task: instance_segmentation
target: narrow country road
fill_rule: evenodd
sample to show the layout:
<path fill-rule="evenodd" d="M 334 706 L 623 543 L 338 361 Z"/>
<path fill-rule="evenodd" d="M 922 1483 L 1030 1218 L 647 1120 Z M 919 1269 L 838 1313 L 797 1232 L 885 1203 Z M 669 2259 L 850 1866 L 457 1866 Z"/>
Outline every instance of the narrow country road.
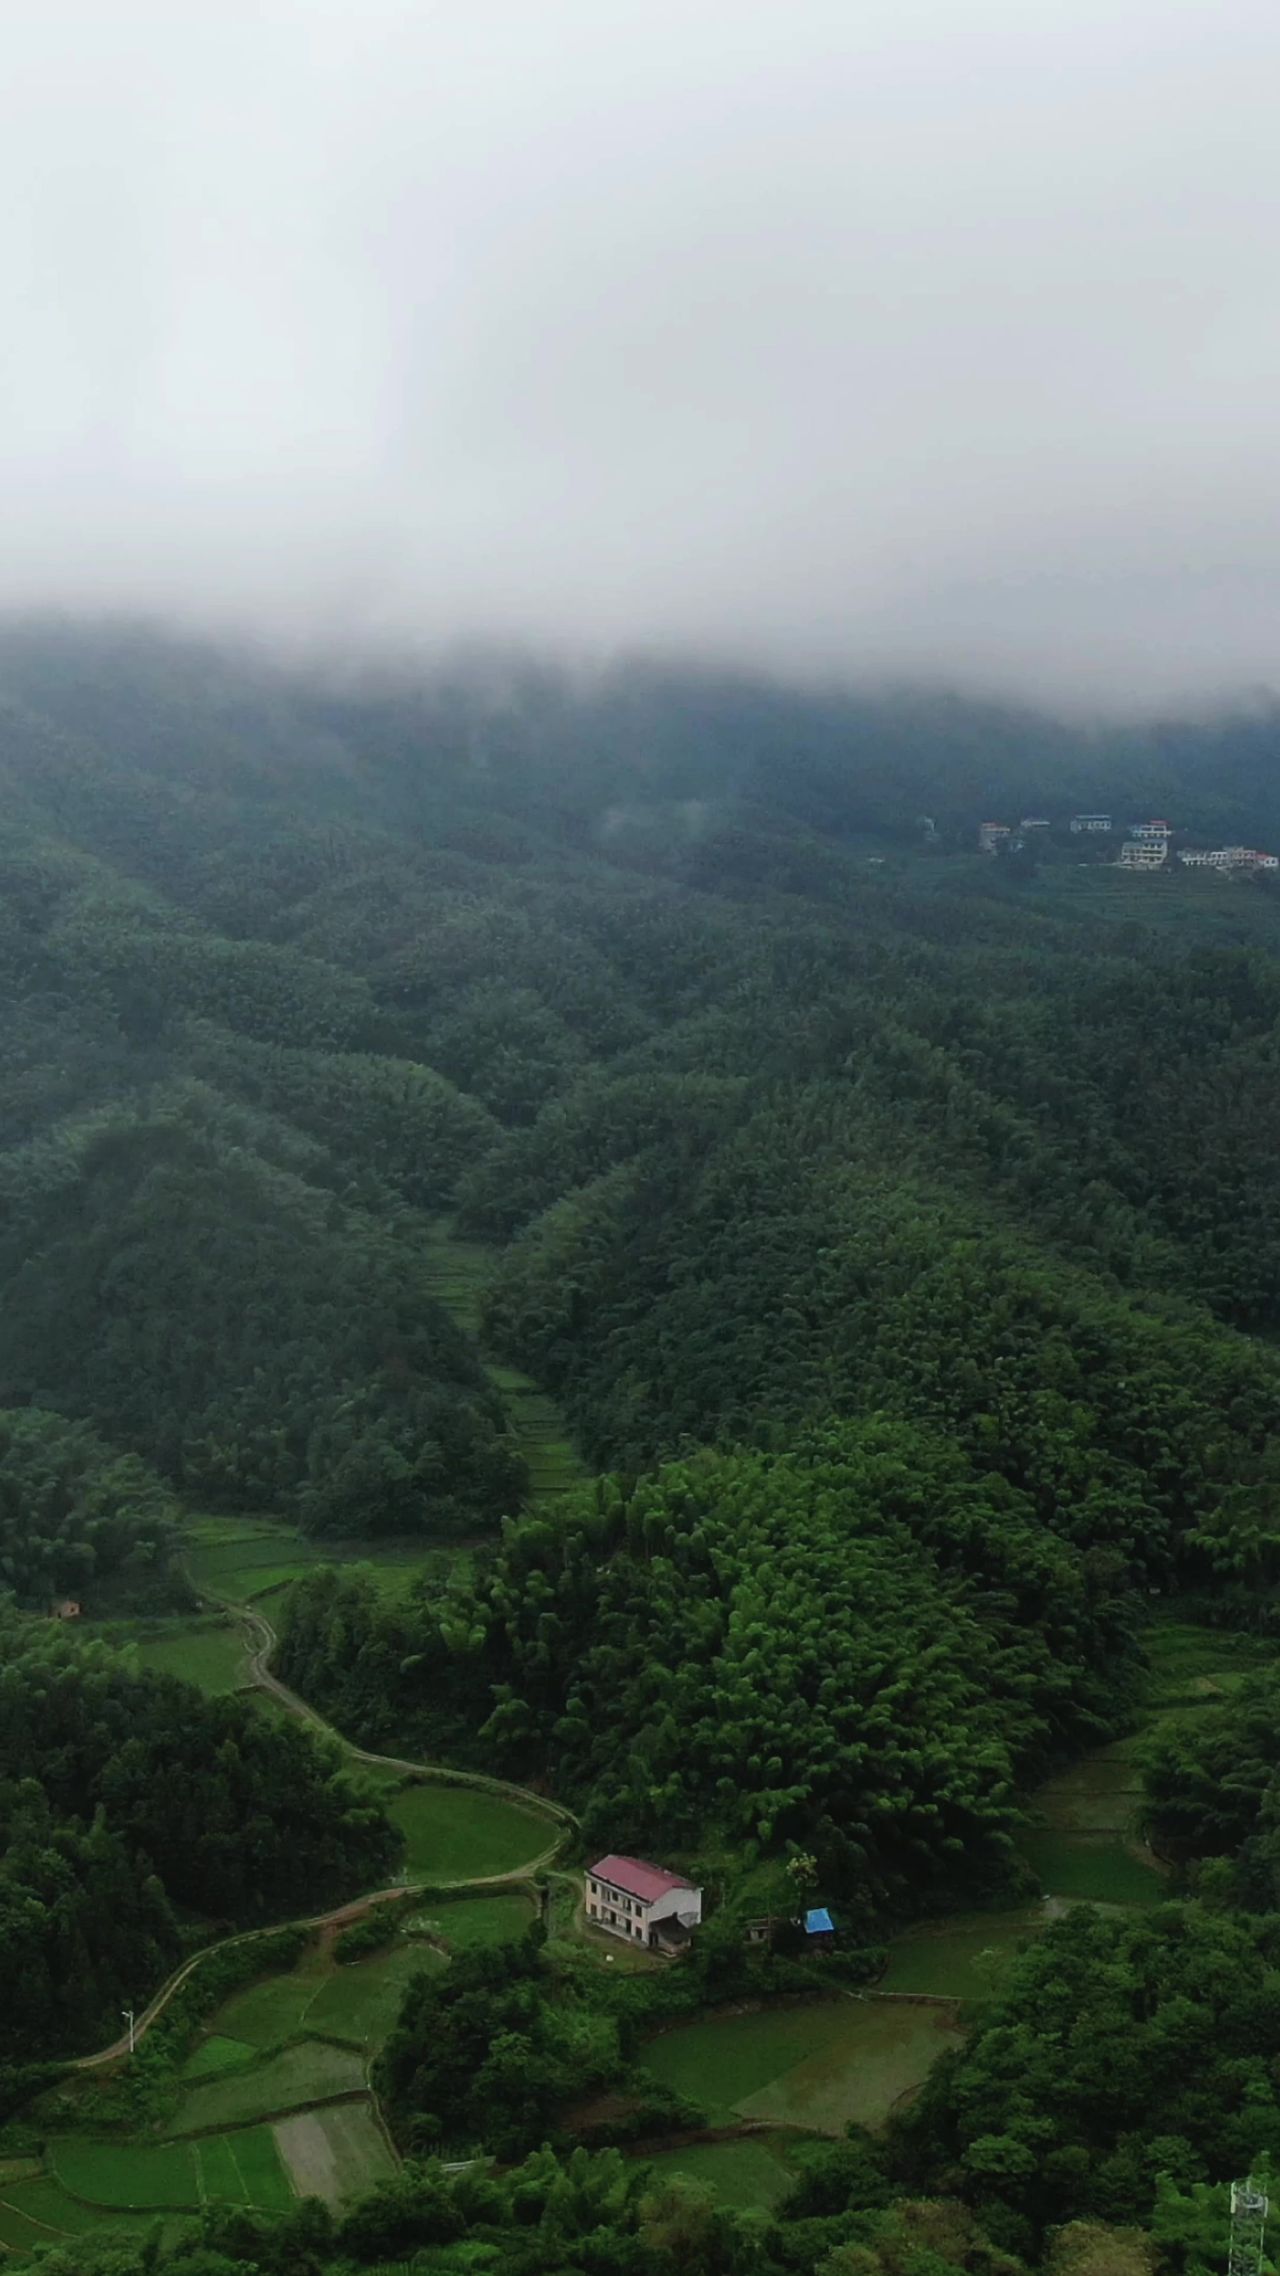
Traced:
<path fill-rule="evenodd" d="M 286 1710 L 332 1739 L 356 1762 L 396 1769 L 439 1782 L 468 1786 L 512 1800 L 531 1812 L 555 1820 L 561 1829 L 551 1844 L 515 1872 L 432 1881 L 431 1887 L 457 1891 L 490 1889 L 517 1884 L 553 1861 L 577 1820 L 571 1811 L 512 1783 L 437 1765 L 371 1752 L 349 1742 L 310 1705 L 273 1674 L 269 1663 L 278 1638 L 267 1617 L 251 1606 L 216 1597 L 204 1587 L 203 1599 L 222 1608 L 242 1624 L 248 1645 L 247 1662 L 253 1685 L 275 1697 Z M 296 1927 L 310 1930 L 351 1924 L 378 1905 L 412 1895 L 424 1884 L 404 1883 L 353 1898 L 325 1913 L 235 1933 L 202 1948 L 176 1969 L 134 2020 L 133 2039 L 135 2047 L 198 1968 L 215 1953 L 278 1933 L 281 1928 Z M 108 2046 L 89 2055 L 68 2059 L 67 2069 L 85 2070 L 107 2065 L 129 2053 L 129 2035 L 127 2030 Z"/>

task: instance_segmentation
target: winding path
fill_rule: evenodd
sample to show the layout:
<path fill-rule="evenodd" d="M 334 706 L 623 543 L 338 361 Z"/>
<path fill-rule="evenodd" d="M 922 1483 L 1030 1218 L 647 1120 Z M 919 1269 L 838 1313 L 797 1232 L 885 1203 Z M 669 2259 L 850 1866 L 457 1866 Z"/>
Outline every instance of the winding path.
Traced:
<path fill-rule="evenodd" d="M 453 1768 L 367 1751 L 347 1740 L 310 1705 L 273 1674 L 269 1663 L 278 1638 L 266 1616 L 252 1606 L 217 1597 L 202 1586 L 202 1597 L 239 1620 L 246 1634 L 251 1685 L 272 1695 L 287 1711 L 334 1740 L 354 1761 L 401 1770 L 443 1784 L 463 1785 L 516 1802 L 531 1813 L 552 1819 L 561 1829 L 550 1845 L 520 1868 L 504 1873 L 400 1884 L 358 1896 L 322 1914 L 237 1932 L 203 1947 L 175 1970 L 135 2019 L 132 2039 L 135 2047 L 198 1968 L 215 1953 L 296 1927 L 309 1930 L 349 1925 L 379 1905 L 416 1894 L 423 1888 L 478 1891 L 517 1885 L 554 1861 L 578 1821 L 570 1810 L 513 1783 Z M 93 2069 L 120 2059 L 131 2050 L 127 2031 L 108 2046 L 89 2055 L 68 2059 L 66 2069 Z"/>

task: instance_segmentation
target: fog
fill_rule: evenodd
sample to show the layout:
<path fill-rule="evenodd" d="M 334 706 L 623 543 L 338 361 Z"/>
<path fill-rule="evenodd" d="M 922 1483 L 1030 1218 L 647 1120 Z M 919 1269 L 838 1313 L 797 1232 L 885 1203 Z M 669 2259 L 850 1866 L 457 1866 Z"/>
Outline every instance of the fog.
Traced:
<path fill-rule="evenodd" d="M 10 298 L 0 379 L 0 604 L 157 612 L 324 645 L 516 638 L 588 654 L 638 646 L 835 672 L 930 673 L 1083 702 L 1185 698 L 1280 681 L 1280 300 L 1273 275 L 1280 186 L 1280 11 L 1264 0 L 637 0 L 7 0 L 0 108 L 0 255 Z"/>

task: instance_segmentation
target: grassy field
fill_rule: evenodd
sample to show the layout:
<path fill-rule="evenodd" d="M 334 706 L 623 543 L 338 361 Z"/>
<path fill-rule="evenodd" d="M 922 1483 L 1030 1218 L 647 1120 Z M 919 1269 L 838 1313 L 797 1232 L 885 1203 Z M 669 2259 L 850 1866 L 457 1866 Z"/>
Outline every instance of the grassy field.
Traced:
<path fill-rule="evenodd" d="M 439 1938 L 450 1950 L 458 1951 L 509 1941 L 522 1935 L 538 1916 L 532 1899 L 522 1894 L 501 1894 L 459 1900 L 427 1907 L 412 1917 L 413 1932 Z"/>
<path fill-rule="evenodd" d="M 775 2206 L 798 2178 L 785 2161 L 785 2138 L 763 2134 L 733 2140 L 698 2144 L 660 2153 L 643 2161 L 651 2166 L 655 2184 L 677 2175 L 695 2180 L 714 2190 L 725 2204 L 738 2209 Z"/>
<path fill-rule="evenodd" d="M 297 2113 L 277 2123 L 274 2129 L 277 2148 L 299 2196 L 314 2195 L 333 2206 L 392 2177 L 397 2165 L 368 2102 Z"/>
<path fill-rule="evenodd" d="M 420 1942 L 403 1942 L 361 1961 L 337 1967 L 325 1979 L 305 2014 L 306 2027 L 370 2050 L 379 2047 L 395 2024 L 406 1987 L 416 1974 L 439 1971 L 446 1964 L 441 1954 Z"/>
<path fill-rule="evenodd" d="M 497 1875 L 520 1870 L 542 1854 L 557 1837 L 553 1820 L 485 1791 L 428 1781 L 409 1784 L 389 1799 L 389 1813 L 406 1837 L 405 1877 L 445 1881 Z"/>
<path fill-rule="evenodd" d="M 957 2030 L 953 2009 L 883 2001 L 842 1998 L 787 2008 L 710 2018 L 663 2033 L 644 2051 L 643 2064 L 663 2082 L 700 2105 L 714 2123 L 745 2116 L 826 2133 L 838 2133 L 852 2120 L 872 2127 L 883 2123 L 895 2103 L 920 2083 Z"/>
<path fill-rule="evenodd" d="M 142 1669 L 180 1676 L 211 1695 L 227 1694 L 241 1687 L 247 1679 L 247 1658 L 242 1631 L 229 1617 L 203 1617 L 137 1623 L 131 1631 L 115 1623 L 109 1639 L 130 1649 Z"/>

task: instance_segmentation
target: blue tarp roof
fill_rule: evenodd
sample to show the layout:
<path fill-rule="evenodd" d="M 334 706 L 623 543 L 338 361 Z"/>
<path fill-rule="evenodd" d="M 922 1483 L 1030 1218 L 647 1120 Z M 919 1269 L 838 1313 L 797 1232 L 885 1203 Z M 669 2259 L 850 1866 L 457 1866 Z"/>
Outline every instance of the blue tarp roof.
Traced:
<path fill-rule="evenodd" d="M 830 1933 L 834 1931 L 834 1923 L 829 1911 L 825 1908 L 817 1908 L 805 1912 L 805 1929 L 808 1934 Z"/>

